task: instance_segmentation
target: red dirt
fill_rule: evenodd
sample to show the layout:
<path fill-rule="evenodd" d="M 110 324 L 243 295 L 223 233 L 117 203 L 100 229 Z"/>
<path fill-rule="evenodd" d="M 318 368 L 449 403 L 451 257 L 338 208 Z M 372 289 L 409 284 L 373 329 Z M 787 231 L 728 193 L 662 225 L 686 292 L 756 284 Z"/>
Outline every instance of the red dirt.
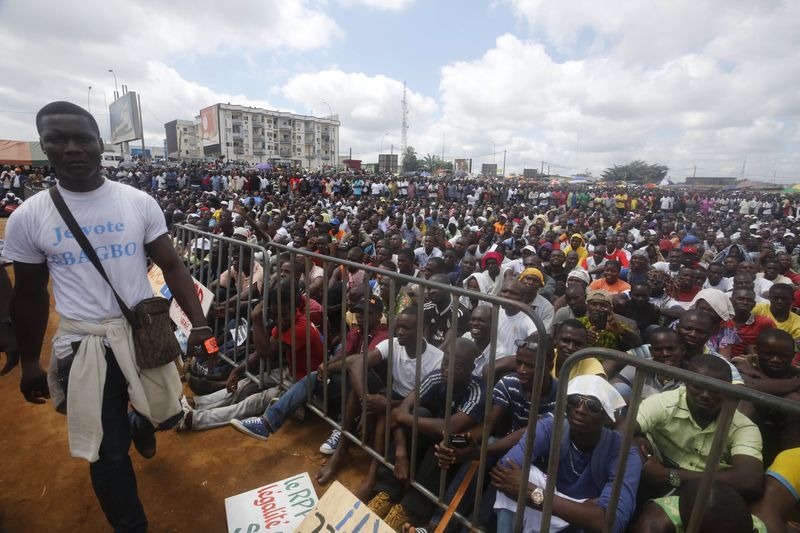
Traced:
<path fill-rule="evenodd" d="M 140 494 L 153 532 L 226 531 L 224 498 L 306 471 L 312 476 L 326 458 L 317 449 L 331 429 L 313 414 L 302 423 L 291 420 L 265 443 L 243 436 L 232 428 L 223 428 L 202 432 L 177 433 L 173 431 L 158 433 L 158 453 L 154 459 L 144 460 L 131 448 Z M 24 401 L 18 389 L 19 368 L 0 379 L 0 453 L 4 463 L 0 476 L 0 532 L 70 531 L 93 532 L 110 530 L 92 490 L 87 463 L 69 456 L 66 437 L 66 419 L 55 412 L 50 404 L 36 405 Z M 366 471 L 367 455 L 359 450 L 354 450 L 354 460 L 340 474 L 338 480 L 353 491 Z M 41 362 L 45 368 L 49 359 L 50 339 L 59 322 L 51 301 L 50 318 Z M 0 220 L 0 235 L 4 234 L 5 220 Z M 324 488 L 317 486 L 318 496 L 322 495 Z"/>

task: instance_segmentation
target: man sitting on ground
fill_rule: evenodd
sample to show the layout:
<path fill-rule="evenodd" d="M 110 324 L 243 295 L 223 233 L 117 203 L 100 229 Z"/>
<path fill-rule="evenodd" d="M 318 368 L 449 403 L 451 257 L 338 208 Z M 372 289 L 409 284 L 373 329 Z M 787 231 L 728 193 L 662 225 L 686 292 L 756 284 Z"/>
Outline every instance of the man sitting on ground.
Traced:
<path fill-rule="evenodd" d="M 415 480 L 436 494 L 439 490 L 440 470 L 437 466 L 432 444 L 441 438 L 442 434 L 459 434 L 482 421 L 484 409 L 484 388 L 482 382 L 472 374 L 477 348 L 470 340 L 459 338 L 446 344 L 440 368 L 428 375 L 419 386 L 419 410 L 417 420 L 419 434 L 418 453 L 423 459 L 416 471 Z M 415 420 L 413 409 L 418 396 L 414 390 L 391 412 L 395 460 L 394 473 L 382 467 L 374 488 L 378 493 L 370 502 L 370 508 L 383 517 L 389 526 L 398 529 L 413 519 L 413 523 L 427 523 L 436 508 L 435 504 L 414 489 L 406 490 L 404 485 L 409 480 L 411 451 L 406 444 Z M 445 419 L 447 408 L 447 386 L 452 379 L 452 410 L 447 426 Z M 450 358 L 454 358 L 452 378 L 449 372 Z"/>
<path fill-rule="evenodd" d="M 570 526 L 577 528 L 596 530 L 603 529 L 622 442 L 622 435 L 606 427 L 615 421 L 615 411 L 624 406 L 624 400 L 609 383 L 599 376 L 579 376 L 569 383 L 568 388 L 566 421 L 561 445 L 551 527 L 551 532 Z M 521 482 L 526 484 L 525 501 L 524 530 L 538 526 L 545 487 L 548 482 L 544 471 L 553 438 L 554 417 L 546 417 L 538 421 L 532 452 L 530 473 L 521 471 L 526 445 L 525 437 L 491 470 L 490 477 L 497 494 L 494 506 L 497 516 L 497 531 L 511 531 L 514 525 L 518 493 Z M 634 513 L 641 469 L 641 464 L 634 446 L 629 451 L 613 528 L 614 533 L 623 532 Z"/>

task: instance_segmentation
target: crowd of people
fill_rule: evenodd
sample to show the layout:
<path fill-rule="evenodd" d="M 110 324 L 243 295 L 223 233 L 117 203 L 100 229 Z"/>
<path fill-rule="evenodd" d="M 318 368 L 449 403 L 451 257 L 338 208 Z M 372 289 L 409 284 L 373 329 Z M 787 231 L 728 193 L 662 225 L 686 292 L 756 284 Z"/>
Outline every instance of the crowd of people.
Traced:
<path fill-rule="evenodd" d="M 584 359 L 566 375 L 560 371 L 570 355 L 584 348 L 609 348 L 800 402 L 800 316 L 793 311 L 800 306 L 800 200 L 797 196 L 742 191 L 698 191 L 609 184 L 576 187 L 522 179 L 441 178 L 305 171 L 276 167 L 263 171 L 247 164 L 216 162 L 151 166 L 144 163 L 109 172 L 107 178 L 148 192 L 161 206 L 167 227 L 191 228 L 190 238 L 172 241 L 196 278 L 206 280 L 217 297 L 209 318 L 221 346 L 230 346 L 229 326 L 222 318 L 242 311 L 250 318 L 251 354 L 235 350 L 238 366 L 202 357 L 189 366 L 189 383 L 195 395 L 182 398 L 181 432 L 229 426 L 265 442 L 311 397 L 317 402 L 327 395 L 329 410 L 347 432 L 367 424 L 371 447 L 381 452 L 388 443 L 393 470 L 374 460 L 355 494 L 396 530 L 432 530 L 442 519 L 442 510 L 408 483 L 415 456 L 414 479 L 436 494 L 444 470 L 448 502 L 462 484 L 484 441 L 489 442 L 482 505 L 477 521 L 488 530 L 511 531 L 520 483 L 526 485 L 525 531 L 537 531 L 555 417 L 565 416 L 551 530 L 600 530 L 604 525 L 622 439 L 619 432 L 638 370 L 600 357 Z M 722 409 L 723 397 L 699 386 L 648 374 L 616 512 L 614 531 L 682 531 L 691 512 Z M 731 424 L 702 521 L 721 531 L 785 531 L 797 517 L 800 492 L 800 418 L 741 402 Z M 547 355 L 530 471 L 521 472 L 536 355 L 542 347 Z M 320 452 L 331 456 L 315 477 L 326 484 L 350 461 L 349 442 L 338 430 L 320 437 Z M 261 389 L 243 375 L 260 360 L 276 362 L 282 350 L 294 384 L 284 392 L 271 381 Z M 204 232 L 267 248 L 269 255 L 255 257 L 246 245 L 239 257 L 211 244 Z M 513 305 L 501 306 L 496 323 L 484 293 L 529 305 L 546 331 Z M 308 269 L 302 251 L 376 267 L 386 276 L 314 259 Z M 478 475 L 468 485 L 459 512 L 470 516 Z M 390 272 L 440 283 L 420 291 L 415 282 L 401 283 Z M 567 413 L 554 413 L 558 387 L 567 387 Z M 476 295 L 455 297 L 440 286 L 465 288 Z M 417 454 L 410 451 L 413 424 L 419 433 Z M 491 396 L 491 413 L 484 420 L 486 396 Z M 390 313 L 394 319 L 393 338 L 386 323 Z M 452 385 L 452 403 L 447 406 L 447 386 Z M 347 331 L 338 335 L 343 313 Z"/>

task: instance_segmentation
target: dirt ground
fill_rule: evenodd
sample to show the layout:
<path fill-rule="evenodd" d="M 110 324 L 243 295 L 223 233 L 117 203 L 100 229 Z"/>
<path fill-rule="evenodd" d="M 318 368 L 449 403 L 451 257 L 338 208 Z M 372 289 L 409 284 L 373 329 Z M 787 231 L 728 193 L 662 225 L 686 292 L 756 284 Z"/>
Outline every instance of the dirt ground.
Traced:
<path fill-rule="evenodd" d="M 329 426 L 312 414 L 302 423 L 291 420 L 265 443 L 244 436 L 229 427 L 202 432 L 177 433 L 173 431 L 159 433 L 157 455 L 151 460 L 142 459 L 131 447 L 131 452 L 140 494 L 150 523 L 150 530 L 156 532 L 226 532 L 225 498 L 307 470 L 312 477 L 325 458 L 317 449 L 329 433 Z M 80 531 L 85 532 L 111 531 L 92 491 L 87 463 L 69 456 L 66 437 L 66 419 L 55 412 L 50 404 L 36 405 L 25 402 L 19 391 L 19 367 L 0 379 L 0 505 L 0 532 Z M 339 480 L 352 491 L 366 471 L 367 455 L 356 449 L 353 462 L 340 473 Z M 50 339 L 57 327 L 58 318 L 51 302 L 50 320 L 42 353 L 42 364 L 46 368 L 50 350 Z M 0 219 L 0 235 L 4 235 L 5 219 Z M 326 487 L 317 487 L 318 496 L 322 495 Z"/>

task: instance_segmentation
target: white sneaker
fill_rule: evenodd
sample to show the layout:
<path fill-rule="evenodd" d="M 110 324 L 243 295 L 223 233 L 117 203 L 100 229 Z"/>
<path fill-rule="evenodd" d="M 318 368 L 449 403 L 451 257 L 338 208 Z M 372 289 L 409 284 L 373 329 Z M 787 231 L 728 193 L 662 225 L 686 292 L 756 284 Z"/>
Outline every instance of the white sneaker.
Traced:
<path fill-rule="evenodd" d="M 323 454 L 328 455 L 332 455 L 335 451 L 338 446 L 341 439 L 341 432 L 338 430 L 333 430 L 327 440 L 320 446 L 319 451 Z"/>

